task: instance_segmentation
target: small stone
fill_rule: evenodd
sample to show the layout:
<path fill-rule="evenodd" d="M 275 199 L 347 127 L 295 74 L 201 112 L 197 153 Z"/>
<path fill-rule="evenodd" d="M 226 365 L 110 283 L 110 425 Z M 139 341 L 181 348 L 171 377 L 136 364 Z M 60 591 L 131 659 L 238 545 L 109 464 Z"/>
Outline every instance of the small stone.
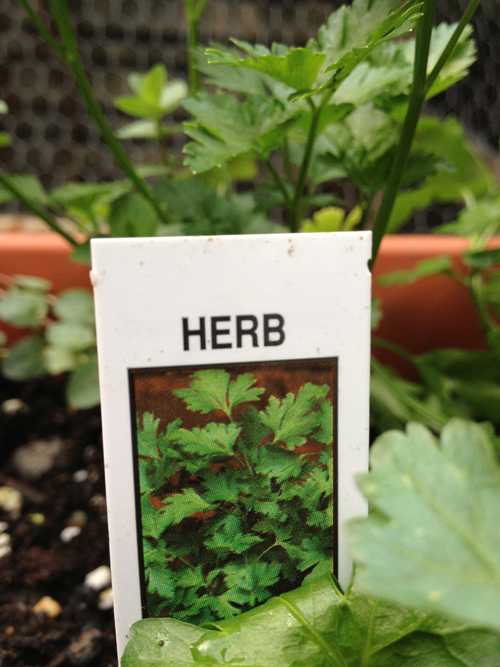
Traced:
<path fill-rule="evenodd" d="M 1 405 L 1 411 L 5 414 L 14 414 L 18 412 L 27 408 L 26 404 L 21 400 L 17 398 L 11 398 L 13 399 L 8 399 L 4 401 Z"/>
<path fill-rule="evenodd" d="M 82 483 L 88 480 L 89 474 L 87 470 L 83 469 L 82 469 L 75 472 L 72 477 L 73 481 L 77 483 Z"/>
<path fill-rule="evenodd" d="M 103 565 L 90 572 L 86 575 L 84 584 L 89 587 L 97 591 L 110 586 L 111 581 L 111 574 L 110 569 L 107 565 Z"/>
<path fill-rule="evenodd" d="M 9 513 L 14 518 L 19 517 L 23 502 L 22 494 L 17 490 L 8 486 L 0 487 L 0 508 Z"/>
<path fill-rule="evenodd" d="M 96 628 L 92 628 L 84 632 L 74 641 L 70 645 L 67 652 L 67 656 L 70 664 L 81 666 L 89 664 L 98 654 L 101 648 L 102 638 L 102 633 Z"/>
<path fill-rule="evenodd" d="M 97 470 L 93 470 L 93 471 L 89 473 L 89 481 L 94 484 L 100 479 L 100 475 L 98 471 Z"/>
<path fill-rule="evenodd" d="M 7 545 L 10 545 L 11 541 L 11 539 L 10 535 L 5 532 L 0 534 L 0 547 Z"/>
<path fill-rule="evenodd" d="M 96 494 L 95 495 L 91 497 L 89 501 L 89 505 L 97 509 L 101 509 L 105 510 L 106 508 L 106 500 L 103 494 Z"/>
<path fill-rule="evenodd" d="M 2 533 L 8 530 L 9 526 L 8 522 L 0 521 L 0 533 Z"/>
<path fill-rule="evenodd" d="M 32 480 L 37 480 L 52 469 L 64 450 L 64 442 L 59 438 L 53 438 L 45 441 L 41 440 L 32 442 L 18 448 L 14 453 L 12 457 L 12 463 L 19 475 L 25 479 Z"/>
<path fill-rule="evenodd" d="M 84 511 L 80 510 L 77 510 L 72 513 L 67 522 L 67 526 L 77 526 L 81 528 L 87 523 L 88 517 Z"/>
<path fill-rule="evenodd" d="M 10 626 L 5 629 L 5 634 L 9 635 L 9 636 L 13 634 L 15 632 L 15 628 L 12 626 Z"/>
<path fill-rule="evenodd" d="M 4 557 L 5 556 L 9 555 L 13 552 L 12 551 L 10 544 L 5 544 L 7 545 L 0 546 L 0 559 Z"/>
<path fill-rule="evenodd" d="M 48 596 L 45 596 L 40 599 L 32 609 L 34 613 L 43 613 L 51 618 L 55 618 L 61 614 L 62 609 L 58 602 Z"/>
<path fill-rule="evenodd" d="M 113 599 L 112 588 L 108 588 L 101 592 L 99 596 L 97 605 L 99 610 L 103 611 L 113 609 Z"/>
<path fill-rule="evenodd" d="M 35 525 L 43 525 L 45 521 L 45 516 L 41 513 L 32 513 L 28 515 L 29 520 Z"/>
<path fill-rule="evenodd" d="M 62 542 L 67 543 L 71 541 L 81 533 L 81 526 L 68 526 L 62 530 L 60 534 L 60 538 Z"/>

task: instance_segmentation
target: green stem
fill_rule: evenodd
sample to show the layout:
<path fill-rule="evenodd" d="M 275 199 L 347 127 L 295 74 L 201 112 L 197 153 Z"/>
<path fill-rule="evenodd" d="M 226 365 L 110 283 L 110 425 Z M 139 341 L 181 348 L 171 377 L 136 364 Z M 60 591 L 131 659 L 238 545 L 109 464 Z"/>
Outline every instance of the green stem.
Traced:
<path fill-rule="evenodd" d="M 168 149 L 165 144 L 165 139 L 162 135 L 162 121 L 157 119 L 156 124 L 156 132 L 159 151 L 161 161 L 163 165 L 167 166 L 169 161 Z"/>
<path fill-rule="evenodd" d="M 19 0 L 26 13 L 37 29 L 39 33 L 56 53 L 62 58 L 64 58 L 64 51 L 60 44 L 55 40 L 31 6 L 28 0 Z"/>
<path fill-rule="evenodd" d="M 415 355 L 414 355 L 398 345 L 390 341 L 385 340 L 375 336 L 371 336 L 371 341 L 373 345 L 382 349 L 385 349 L 403 358 L 414 365 L 416 365 L 416 359 Z"/>
<path fill-rule="evenodd" d="M 10 191 L 24 206 L 34 214 L 46 222 L 50 227 L 74 246 L 78 246 L 78 242 L 68 233 L 62 228 L 55 217 L 53 216 L 45 209 L 37 203 L 25 196 L 21 189 L 19 189 L 5 173 L 0 170 L 0 184 Z"/>
<path fill-rule="evenodd" d="M 196 0 L 185 0 L 185 7 L 188 35 L 188 67 L 189 91 L 191 95 L 195 95 L 198 91 L 200 87 L 200 77 L 199 72 L 196 66 L 194 51 L 199 45 L 200 41 L 199 36 L 199 25 L 202 14 L 206 4 L 207 0 L 199 0 L 196 4 Z"/>
<path fill-rule="evenodd" d="M 484 290 L 484 285 L 481 272 L 477 271 L 473 271 L 467 281 L 467 287 L 470 295 L 474 303 L 479 319 L 481 328 L 487 341 L 489 338 L 489 334 L 496 331 L 497 327 L 490 317 L 488 311 Z"/>
<path fill-rule="evenodd" d="M 283 152 L 283 156 L 284 174 L 287 181 L 291 183 L 292 179 L 292 169 L 291 165 L 290 152 L 288 139 L 286 136 L 284 140 Z"/>
<path fill-rule="evenodd" d="M 361 204 L 362 212 L 362 216 L 358 226 L 360 230 L 361 229 L 366 229 L 369 217 L 373 203 L 374 195 L 367 196 L 365 194 Z"/>
<path fill-rule="evenodd" d="M 371 645 L 375 624 L 376 616 L 382 600 L 377 599 L 374 603 L 372 609 L 370 617 L 369 625 L 364 648 L 363 649 L 363 654 L 362 667 L 368 667 L 371 656 L 371 650 L 370 652 Z"/>
<path fill-rule="evenodd" d="M 279 543 L 275 542 L 269 547 L 264 550 L 255 560 L 255 562 L 259 561 L 264 555 L 272 549 L 277 546 L 281 546 Z"/>
<path fill-rule="evenodd" d="M 320 117 L 324 104 L 323 102 L 319 107 L 314 107 L 312 114 L 311 125 L 308 136 L 305 150 L 298 178 L 296 183 L 294 197 L 291 203 L 289 217 L 290 232 L 294 233 L 298 232 L 300 224 L 301 203 L 304 186 L 307 175 L 315 141 Z"/>
<path fill-rule="evenodd" d="M 285 201 L 288 207 L 290 208 L 292 204 L 292 201 L 290 197 L 290 194 L 287 189 L 286 184 L 282 179 L 269 158 L 266 158 L 264 162 L 274 181 L 276 185 L 283 195 Z"/>
<path fill-rule="evenodd" d="M 56 21 L 65 49 L 64 60 L 71 70 L 77 85 L 90 113 L 102 136 L 123 171 L 133 183 L 139 192 L 151 203 L 160 219 L 167 225 L 170 221 L 168 216 L 153 195 L 150 189 L 136 171 L 126 152 L 116 138 L 93 92 L 82 64 L 72 27 L 66 0 L 49 0 L 53 15 Z"/>
<path fill-rule="evenodd" d="M 330 644 L 320 632 L 314 627 L 311 624 L 304 614 L 297 607 L 282 596 L 278 596 L 275 600 L 287 608 L 291 614 L 302 626 L 309 634 L 315 643 L 323 650 L 333 667 L 346 667 L 346 662 L 342 655 L 336 651 L 334 645 Z"/>
<path fill-rule="evenodd" d="M 446 416 L 430 407 L 410 394 L 409 392 L 402 390 L 401 387 L 397 389 L 398 393 L 397 398 L 404 406 L 415 414 L 415 419 L 421 420 L 435 430 L 439 432 L 448 420 Z M 394 383 L 390 372 L 372 356 L 371 361 L 372 374 L 383 384 L 390 394 L 395 394 Z"/>
<path fill-rule="evenodd" d="M 424 0 L 423 7 L 423 14 L 416 28 L 415 57 L 413 80 L 409 101 L 409 105 L 387 183 L 381 204 L 377 212 L 373 232 L 373 240 L 372 259 L 369 265 L 372 270 L 375 263 L 382 238 L 386 232 L 394 205 L 398 193 L 418 122 L 425 99 L 426 89 L 426 73 L 436 0 Z"/>
<path fill-rule="evenodd" d="M 471 0 L 461 19 L 436 64 L 431 72 L 428 76 L 426 82 L 426 94 L 429 91 L 458 42 L 461 35 L 476 9 L 479 4 L 480 0 Z"/>

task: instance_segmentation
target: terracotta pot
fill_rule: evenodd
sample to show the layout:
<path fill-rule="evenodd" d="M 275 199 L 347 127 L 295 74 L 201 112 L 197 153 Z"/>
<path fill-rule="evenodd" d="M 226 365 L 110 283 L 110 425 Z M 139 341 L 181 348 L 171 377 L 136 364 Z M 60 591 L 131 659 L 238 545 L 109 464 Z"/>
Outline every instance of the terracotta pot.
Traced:
<path fill-rule="evenodd" d="M 53 286 L 51 291 L 56 294 L 65 289 L 76 287 L 91 289 L 89 274 L 89 267 L 72 262 L 69 258 L 72 245 L 56 234 L 50 233 L 0 233 L 0 273 L 11 276 L 17 274 L 41 277 L 50 280 Z M 0 328 L 7 333 L 9 343 L 13 342 L 26 334 L 27 330 L 15 329 L 0 322 Z"/>
<path fill-rule="evenodd" d="M 393 271 L 411 268 L 419 261 L 428 257 L 443 255 L 451 255 L 455 270 L 464 270 L 459 257 L 467 246 L 467 240 L 449 236 L 433 236 L 399 235 L 384 238 L 374 273 L 373 294 L 382 300 L 383 318 L 374 335 L 391 341 L 415 353 L 425 352 L 440 347 L 485 348 L 476 314 L 465 288 L 452 279 L 442 276 L 425 278 L 413 284 L 382 287 L 377 282 L 380 276 Z M 90 289 L 89 271 L 88 267 L 71 262 L 69 256 L 71 245 L 58 236 L 50 233 L 40 234 L 6 233 L 0 235 L 0 271 L 5 274 L 20 274 L 40 276 L 52 281 L 54 294 L 71 287 L 84 287 Z M 387 351 L 375 349 L 376 356 L 381 360 L 408 372 L 409 367 Z M 21 331 L 9 329 L 9 341 L 19 338 Z"/>
<path fill-rule="evenodd" d="M 486 349 L 477 314 L 465 287 L 451 278 L 441 275 L 424 278 L 412 284 L 385 286 L 378 285 L 378 277 L 391 272 L 413 268 L 419 261 L 431 257 L 446 255 L 451 257 L 453 268 L 456 272 L 465 273 L 465 267 L 461 261 L 461 255 L 468 247 L 468 240 L 451 236 L 438 236 L 396 235 L 384 238 L 373 276 L 373 295 L 380 298 L 383 315 L 381 322 L 372 335 L 394 342 L 412 353 L 421 353 L 444 347 L 453 347 L 465 349 Z M 415 371 L 408 363 L 392 353 L 374 346 L 373 351 L 379 360 L 396 368 L 409 377 L 415 377 Z"/>

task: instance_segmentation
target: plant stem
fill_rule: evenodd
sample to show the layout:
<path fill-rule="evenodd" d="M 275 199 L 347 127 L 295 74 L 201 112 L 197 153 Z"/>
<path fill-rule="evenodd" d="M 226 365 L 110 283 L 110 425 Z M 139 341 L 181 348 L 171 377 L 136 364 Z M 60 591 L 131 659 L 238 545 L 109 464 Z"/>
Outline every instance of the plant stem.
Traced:
<path fill-rule="evenodd" d="M 297 233 L 300 225 L 301 201 L 303 194 L 303 190 L 308 171 L 318 127 L 319 119 L 324 105 L 324 101 L 320 106 L 314 108 L 312 114 L 311 122 L 305 150 L 298 178 L 295 187 L 294 197 L 291 203 L 289 217 L 289 226 L 292 233 Z"/>
<path fill-rule="evenodd" d="M 479 271 L 473 271 L 467 280 L 467 287 L 470 295 L 473 301 L 478 315 L 481 328 L 484 335 L 487 341 L 489 340 L 489 334 L 497 330 L 497 327 L 490 317 L 489 315 L 484 292 L 484 285 L 481 272 Z"/>
<path fill-rule="evenodd" d="M 359 223 L 359 229 L 366 229 L 373 202 L 374 196 L 370 195 L 371 196 L 364 195 L 362 201 L 361 205 L 362 211 L 362 215 L 361 219 Z"/>
<path fill-rule="evenodd" d="M 63 59 L 72 71 L 75 81 L 86 104 L 89 112 L 116 160 L 123 171 L 133 183 L 139 192 L 151 203 L 160 219 L 166 224 L 170 222 L 169 217 L 160 205 L 145 182 L 137 173 L 126 152 L 116 138 L 94 94 L 82 64 L 72 27 L 66 0 L 49 0 L 53 15 L 58 26 L 65 49 Z"/>
<path fill-rule="evenodd" d="M 78 242 L 67 232 L 62 228 L 56 218 L 40 205 L 34 201 L 25 196 L 21 189 L 19 189 L 5 173 L 0 170 L 0 184 L 10 191 L 23 205 L 35 215 L 43 220 L 56 232 L 65 239 L 70 242 L 73 246 L 77 246 Z"/>
<path fill-rule="evenodd" d="M 291 182 L 292 178 L 292 170 L 291 165 L 289 145 L 288 138 L 285 136 L 283 150 L 283 155 L 284 175 L 288 182 Z"/>
<path fill-rule="evenodd" d="M 285 201 L 288 207 L 291 207 L 292 203 L 290 196 L 290 194 L 287 189 L 286 184 L 282 179 L 269 158 L 265 160 L 264 159 L 264 163 L 271 174 L 275 183 L 278 188 L 282 193 Z"/>
<path fill-rule="evenodd" d="M 403 126 L 399 143 L 397 147 L 382 201 L 376 215 L 373 232 L 373 240 L 372 259 L 369 264 L 372 270 L 375 263 L 382 238 L 386 232 L 413 141 L 414 135 L 425 99 L 426 89 L 426 72 L 435 8 L 435 0 L 424 0 L 423 7 L 423 15 L 420 19 L 416 29 L 415 56 L 412 87 L 410 94 L 408 109 Z"/>
<path fill-rule="evenodd" d="M 401 357 L 416 366 L 416 359 L 415 355 L 414 355 L 398 345 L 390 341 L 385 340 L 375 336 L 371 336 L 371 344 L 382 349 L 385 349 Z"/>
<path fill-rule="evenodd" d="M 458 42 L 461 35 L 476 9 L 479 4 L 480 0 L 471 0 L 460 21 L 433 69 L 426 79 L 426 93 L 428 93 L 436 79 L 452 52 Z"/>
<path fill-rule="evenodd" d="M 207 0 L 198 0 L 197 4 L 195 0 L 185 0 L 185 7 L 188 35 L 188 67 L 189 89 L 190 94 L 194 95 L 198 92 L 200 85 L 200 79 L 199 72 L 196 66 L 194 54 L 194 50 L 199 46 L 199 25 L 202 13 L 205 7 Z"/>
<path fill-rule="evenodd" d="M 434 430 L 439 431 L 449 419 L 444 415 L 413 396 L 408 391 L 404 391 L 401 387 L 396 390 L 399 392 L 397 397 L 400 402 L 406 409 L 411 411 L 415 414 L 415 418 L 426 423 Z M 389 370 L 381 364 L 372 356 L 371 361 L 372 375 L 378 379 L 390 394 L 394 394 L 394 381 Z"/>
<path fill-rule="evenodd" d="M 167 166 L 169 161 L 168 149 L 165 144 L 165 139 L 162 135 L 162 121 L 157 119 L 156 124 L 156 132 L 159 151 L 161 161 L 163 165 Z"/>
<path fill-rule="evenodd" d="M 62 58 L 64 59 L 64 51 L 60 44 L 56 41 L 39 18 L 31 6 L 28 0 L 19 0 L 20 3 L 40 34 L 54 51 Z"/>

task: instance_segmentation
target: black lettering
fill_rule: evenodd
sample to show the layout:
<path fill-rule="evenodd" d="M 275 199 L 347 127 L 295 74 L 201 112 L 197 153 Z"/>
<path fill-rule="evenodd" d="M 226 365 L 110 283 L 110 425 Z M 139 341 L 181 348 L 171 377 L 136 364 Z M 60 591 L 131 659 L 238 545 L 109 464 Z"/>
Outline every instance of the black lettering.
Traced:
<path fill-rule="evenodd" d="M 212 345 L 212 349 L 216 349 L 231 348 L 233 343 L 219 343 L 217 340 L 218 336 L 230 334 L 230 329 L 218 329 L 216 325 L 220 322 L 227 322 L 231 320 L 230 316 L 219 316 L 217 317 L 211 317 L 211 327 Z"/>
<path fill-rule="evenodd" d="M 258 340 L 256 331 L 258 326 L 258 321 L 256 316 L 250 315 L 241 315 L 236 317 L 237 343 L 237 347 L 240 348 L 242 347 L 242 339 L 244 335 L 249 335 L 252 339 L 252 343 L 253 347 L 258 347 Z M 242 325 L 246 321 L 253 323 L 250 328 L 244 329 Z"/>
<path fill-rule="evenodd" d="M 278 314 L 264 314 L 264 346 L 277 346 L 283 343 L 285 339 L 284 324 L 284 319 L 282 315 Z M 270 333 L 278 333 L 278 339 L 270 339 Z M 269 325 L 271 320 L 277 320 L 278 324 L 274 326 Z"/>
<path fill-rule="evenodd" d="M 184 351 L 189 351 L 189 336 L 200 336 L 200 349 L 205 351 L 206 347 L 205 322 L 205 317 L 199 317 L 199 329 L 195 330 L 190 330 L 188 327 L 188 318 L 182 318 L 183 332 L 183 346 Z"/>

